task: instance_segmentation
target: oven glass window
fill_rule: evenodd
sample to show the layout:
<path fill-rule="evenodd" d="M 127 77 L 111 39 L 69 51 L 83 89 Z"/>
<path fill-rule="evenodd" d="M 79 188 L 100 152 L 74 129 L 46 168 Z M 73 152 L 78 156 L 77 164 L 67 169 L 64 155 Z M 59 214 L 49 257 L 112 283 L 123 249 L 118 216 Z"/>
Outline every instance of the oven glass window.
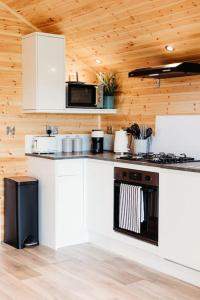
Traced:
<path fill-rule="evenodd" d="M 74 86 L 70 86 L 69 93 L 69 102 L 70 106 L 86 106 L 90 107 L 91 106 L 95 106 L 96 100 L 95 98 L 96 94 L 96 90 L 95 86 L 79 85 L 72 85 Z"/>

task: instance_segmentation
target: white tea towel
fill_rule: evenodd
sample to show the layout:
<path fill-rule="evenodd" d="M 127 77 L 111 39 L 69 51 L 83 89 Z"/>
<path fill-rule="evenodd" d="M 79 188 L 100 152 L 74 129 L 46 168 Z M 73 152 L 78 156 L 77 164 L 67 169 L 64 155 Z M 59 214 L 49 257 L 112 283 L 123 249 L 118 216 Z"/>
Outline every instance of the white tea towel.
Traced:
<path fill-rule="evenodd" d="M 136 186 L 122 183 L 121 185 L 120 183 L 120 193 L 119 214 L 119 227 L 123 229 L 129 230 L 138 233 L 142 232 L 141 231 L 141 224 L 144 220 L 144 203 L 142 187 L 140 186 Z"/>

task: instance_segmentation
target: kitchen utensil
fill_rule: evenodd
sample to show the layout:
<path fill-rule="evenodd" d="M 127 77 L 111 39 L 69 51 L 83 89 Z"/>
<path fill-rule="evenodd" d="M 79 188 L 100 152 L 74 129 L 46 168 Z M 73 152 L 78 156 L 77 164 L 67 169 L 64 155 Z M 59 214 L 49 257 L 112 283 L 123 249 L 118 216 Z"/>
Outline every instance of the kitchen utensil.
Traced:
<path fill-rule="evenodd" d="M 140 129 L 141 133 L 141 139 L 144 139 L 145 138 L 147 126 L 144 124 L 143 124 Z"/>
<path fill-rule="evenodd" d="M 143 139 L 143 134 L 144 128 L 142 124 L 140 127 L 140 139 Z"/>
<path fill-rule="evenodd" d="M 127 133 L 131 134 L 134 138 L 138 138 L 138 128 L 136 129 L 134 125 L 135 124 L 132 125 L 128 128 L 126 129 Z"/>
<path fill-rule="evenodd" d="M 140 132 L 140 128 L 138 124 L 136 123 L 135 122 L 132 126 L 132 128 L 134 131 L 136 135 L 136 138 L 139 139 L 141 134 Z"/>
<path fill-rule="evenodd" d="M 114 148 L 114 152 L 117 153 L 127 153 L 128 151 L 128 137 L 127 132 L 123 130 L 120 130 L 115 132 Z"/>
<path fill-rule="evenodd" d="M 152 128 L 147 128 L 146 130 L 146 134 L 144 138 L 145 139 L 149 138 L 152 134 L 153 130 L 152 132 Z"/>

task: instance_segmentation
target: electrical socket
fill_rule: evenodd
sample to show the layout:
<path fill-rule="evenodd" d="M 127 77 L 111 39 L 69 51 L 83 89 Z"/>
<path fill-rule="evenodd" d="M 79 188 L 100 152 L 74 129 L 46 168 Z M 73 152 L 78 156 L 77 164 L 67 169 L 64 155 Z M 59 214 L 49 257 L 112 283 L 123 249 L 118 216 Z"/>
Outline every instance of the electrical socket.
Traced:
<path fill-rule="evenodd" d="M 51 134 L 54 135 L 58 134 L 58 126 L 54 126 L 46 125 L 46 130 L 51 130 Z"/>
<path fill-rule="evenodd" d="M 6 129 L 6 134 L 9 136 L 14 136 L 15 134 L 15 126 L 7 126 Z"/>

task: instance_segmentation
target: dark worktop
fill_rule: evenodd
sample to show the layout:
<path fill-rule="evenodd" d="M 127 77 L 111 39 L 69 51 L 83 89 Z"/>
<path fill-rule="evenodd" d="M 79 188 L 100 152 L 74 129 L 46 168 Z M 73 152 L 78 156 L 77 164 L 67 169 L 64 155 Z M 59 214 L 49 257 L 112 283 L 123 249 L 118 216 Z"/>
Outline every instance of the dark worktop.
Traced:
<path fill-rule="evenodd" d="M 53 160 L 72 159 L 87 158 L 100 160 L 118 162 L 122 163 L 139 165 L 146 166 L 161 168 L 174 170 L 192 172 L 200 173 L 200 161 L 198 162 L 192 162 L 177 164 L 157 164 L 148 162 L 134 161 L 129 161 L 117 158 L 120 156 L 108 151 L 107 151 L 101 154 L 92 154 L 91 152 L 71 153 L 64 153 L 60 152 L 55 154 L 28 154 L 27 152 L 26 156 L 29 156 L 39 158 L 43 158 Z"/>

